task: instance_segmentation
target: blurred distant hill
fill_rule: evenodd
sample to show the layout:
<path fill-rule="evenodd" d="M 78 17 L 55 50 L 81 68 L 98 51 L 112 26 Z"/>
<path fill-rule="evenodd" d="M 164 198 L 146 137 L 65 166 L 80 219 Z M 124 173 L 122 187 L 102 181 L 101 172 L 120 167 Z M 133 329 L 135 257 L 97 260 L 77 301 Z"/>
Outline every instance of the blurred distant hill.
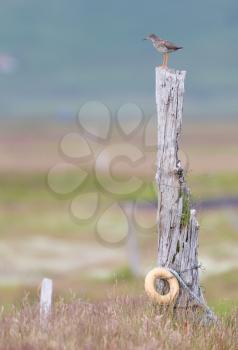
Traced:
<path fill-rule="evenodd" d="M 97 1 L 87 0 L 9 0 L 1 3 L 0 20 L 0 116 L 42 115 L 73 114 L 83 102 L 89 99 L 101 100 L 114 108 L 124 102 L 136 102 L 149 113 L 154 109 L 154 66 L 160 64 L 161 58 L 148 43 L 140 40 L 152 31 L 183 46 L 184 50 L 175 54 L 171 60 L 171 67 L 188 70 L 185 108 L 186 114 L 196 117 L 234 117 L 237 111 L 238 73 L 238 0 L 163 1 L 155 0 L 144 2 L 122 0 L 118 1 L 104 0 Z M 14 64 L 6 63 L 6 56 L 10 58 Z M 3 61 L 1 71 L 1 56 Z"/>

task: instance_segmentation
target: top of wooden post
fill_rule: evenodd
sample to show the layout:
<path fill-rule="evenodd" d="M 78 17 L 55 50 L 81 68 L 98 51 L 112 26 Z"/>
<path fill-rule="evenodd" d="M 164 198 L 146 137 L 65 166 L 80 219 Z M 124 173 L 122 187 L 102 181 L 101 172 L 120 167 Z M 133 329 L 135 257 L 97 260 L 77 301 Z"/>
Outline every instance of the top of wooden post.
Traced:
<path fill-rule="evenodd" d="M 157 105 L 166 103 L 165 104 L 169 103 L 167 101 L 170 95 L 175 93 L 175 91 L 179 91 L 179 94 L 182 96 L 184 92 L 184 83 L 186 75 L 186 71 L 183 71 L 172 69 L 161 67 L 156 67 L 156 101 Z"/>
<path fill-rule="evenodd" d="M 186 71 L 184 70 L 178 70 L 171 68 L 165 68 L 161 66 L 157 66 L 156 69 L 156 73 L 162 73 L 162 72 L 173 75 L 181 75 L 185 77 L 186 73 Z"/>

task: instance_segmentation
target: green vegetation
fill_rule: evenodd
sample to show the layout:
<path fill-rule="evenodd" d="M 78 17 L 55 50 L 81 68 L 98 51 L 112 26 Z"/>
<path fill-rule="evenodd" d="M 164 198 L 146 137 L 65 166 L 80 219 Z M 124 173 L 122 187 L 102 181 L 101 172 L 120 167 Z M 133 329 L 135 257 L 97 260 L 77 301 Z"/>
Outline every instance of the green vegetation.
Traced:
<path fill-rule="evenodd" d="M 110 275 L 109 280 L 113 282 L 124 281 L 130 281 L 134 279 L 135 279 L 135 277 L 132 272 L 130 268 L 128 266 L 124 266 L 114 271 L 112 275 Z"/>
<path fill-rule="evenodd" d="M 187 180 L 193 196 L 194 200 L 201 200 L 210 198 L 229 197 L 227 196 L 234 197 L 238 197 L 238 178 L 237 173 L 213 173 L 215 174 L 203 175 L 194 175 L 188 176 Z"/>
<path fill-rule="evenodd" d="M 27 201 L 35 200 L 40 201 L 52 202 L 52 197 L 59 199 L 67 199 L 82 192 L 95 191 L 104 193 L 103 189 L 93 175 L 89 175 L 83 183 L 83 186 L 80 186 L 72 193 L 64 195 L 58 195 L 51 191 L 47 183 L 45 174 L 31 173 L 13 175 L 8 173 L 0 175 L 1 198 L 4 202 Z M 192 175 L 187 178 L 194 200 L 200 200 L 210 198 L 218 198 L 226 196 L 238 197 L 238 183 L 237 174 L 233 173 L 218 174 L 208 175 Z M 127 195 L 117 196 L 116 199 L 127 200 L 155 201 L 157 195 L 151 182 L 150 182 L 145 178 L 145 184 L 137 192 Z M 57 182 L 63 189 L 70 181 L 75 182 L 75 179 L 79 176 L 77 172 L 58 174 Z M 121 180 L 123 185 L 123 177 Z"/>
<path fill-rule="evenodd" d="M 213 308 L 215 310 L 216 314 L 223 317 L 227 317 L 227 315 L 229 315 L 236 309 L 238 309 L 238 300 L 233 300 L 227 299 L 229 300 L 223 299 L 221 300 L 216 300 L 215 302 L 211 300 L 210 304 Z"/>
<path fill-rule="evenodd" d="M 69 195 L 55 195 L 47 186 L 45 175 L 30 173 L 24 174 L 5 174 L 0 175 L 1 197 L 1 207 L 0 222 L 1 242 L 0 249 L 3 263 L 7 264 L 11 262 L 9 275 L 1 275 L 0 296 L 3 303 L 8 309 L 10 304 L 19 302 L 26 291 L 30 291 L 33 299 L 38 301 L 37 290 L 38 285 L 43 276 L 51 276 L 56 282 L 56 295 L 66 295 L 70 287 L 80 298 L 94 300 L 104 299 L 108 292 L 114 290 L 115 295 L 126 295 L 135 296 L 143 290 L 143 279 L 134 278 L 125 260 L 125 255 L 120 255 L 125 247 L 111 250 L 100 245 L 96 238 L 94 226 L 73 221 L 68 210 L 71 200 L 77 195 L 83 192 L 96 191 L 102 194 L 103 201 L 107 204 L 108 198 L 90 175 L 84 184 Z M 236 268 L 237 264 L 237 209 L 198 211 L 198 218 L 200 226 L 200 242 L 199 259 L 204 265 L 211 276 L 203 280 L 207 300 L 217 311 L 222 313 L 230 311 L 237 301 L 238 276 Z M 224 193 L 237 195 L 237 186 L 235 174 L 216 174 L 210 184 L 206 176 L 190 177 L 189 181 L 193 191 L 195 187 L 196 197 L 205 198 L 214 196 L 219 197 Z M 138 234 L 139 243 L 143 269 L 156 264 L 156 252 L 157 236 L 154 232 L 150 234 Z M 137 195 L 128 196 L 126 200 L 143 200 L 155 201 L 156 196 L 152 184 L 148 182 Z M 77 265 L 78 261 L 83 261 L 85 249 L 95 257 L 95 262 L 88 270 Z M 155 219 L 142 207 L 139 216 L 143 215 L 143 220 L 148 223 Z M 71 262 L 73 268 L 67 272 L 61 272 L 59 268 Z M 64 186 L 64 181 L 77 177 L 75 172 L 68 177 L 64 175 L 60 181 Z M 120 228 L 120 222 L 113 222 L 112 230 Z M 107 260 L 101 260 L 101 256 L 109 253 L 111 254 Z M 22 275 L 17 271 L 20 265 Z M 215 276 L 216 269 L 221 272 Z M 45 258 L 47 262 L 47 266 L 43 263 Z"/>
<path fill-rule="evenodd" d="M 181 227 L 185 227 L 189 224 L 190 218 L 190 198 L 189 194 L 183 191 L 182 190 L 181 198 L 182 196 L 183 204 L 182 213 L 181 217 L 181 221 L 180 223 Z"/>

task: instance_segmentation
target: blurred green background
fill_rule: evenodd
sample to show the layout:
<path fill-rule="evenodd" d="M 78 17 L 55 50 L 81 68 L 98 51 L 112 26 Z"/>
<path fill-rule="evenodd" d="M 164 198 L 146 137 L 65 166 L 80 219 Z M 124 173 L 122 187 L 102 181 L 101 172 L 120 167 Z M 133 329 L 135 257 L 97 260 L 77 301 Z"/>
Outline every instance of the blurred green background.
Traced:
<path fill-rule="evenodd" d="M 237 64 L 238 4 L 233 0 L 167 2 L 151 1 L 146 3 L 130 2 L 58 0 L 47 1 L 11 0 L 1 3 L 0 22 L 0 181 L 1 190 L 0 231 L 0 296 L 2 305 L 19 302 L 27 291 L 37 301 L 37 290 L 43 277 L 54 278 L 56 294 L 67 296 L 72 292 L 83 298 L 92 300 L 104 298 L 108 295 L 125 293 L 133 295 L 143 293 L 143 277 L 150 268 L 156 265 L 157 241 L 156 226 L 156 191 L 153 185 L 155 171 L 156 149 L 146 147 L 144 133 L 155 110 L 154 87 L 154 68 L 161 63 L 161 58 L 149 44 L 140 40 L 152 31 L 185 47 L 171 58 L 171 67 L 187 70 L 184 121 L 181 143 L 181 158 L 187 170 L 187 176 L 201 227 L 199 259 L 206 269 L 200 273 L 208 302 L 220 312 L 229 311 L 238 301 L 238 181 Z M 108 196 L 95 178 L 94 163 L 99 153 L 110 145 L 123 142 L 138 147 L 147 159 L 137 169 L 123 162 L 114 168 L 114 174 L 118 181 L 135 175 L 143 180 L 144 186 L 140 191 L 124 196 Z M 106 104 L 111 110 L 113 130 L 105 142 L 100 142 L 82 129 L 75 117 L 85 102 L 96 99 Z M 117 205 L 100 224 L 99 234 L 95 227 L 104 210 L 112 204 L 135 203 L 135 210 L 129 221 L 136 222 L 133 232 L 133 240 L 116 246 L 111 243 L 123 240 L 129 227 Z M 123 134 L 116 121 L 118 107 L 127 102 L 134 103 L 143 110 L 143 122 L 133 128 L 136 115 L 127 111 L 122 125 L 135 131 L 129 137 Z M 73 133 L 83 136 L 94 156 L 84 159 L 71 155 L 84 145 L 73 137 L 63 146 L 64 137 Z M 105 119 L 101 107 L 93 111 L 92 125 L 100 137 Z M 98 215 L 82 223 L 76 216 L 88 216 L 95 206 L 93 195 L 100 199 Z M 156 127 L 149 127 L 149 139 L 156 139 Z M 108 158 L 101 165 L 100 173 L 103 179 Z M 53 189 L 49 182 L 49 173 L 53 168 Z M 82 169 L 88 173 L 86 180 L 81 183 Z M 102 237 L 110 241 L 109 245 L 102 243 Z M 55 164 L 64 165 L 62 169 L 54 168 Z"/>

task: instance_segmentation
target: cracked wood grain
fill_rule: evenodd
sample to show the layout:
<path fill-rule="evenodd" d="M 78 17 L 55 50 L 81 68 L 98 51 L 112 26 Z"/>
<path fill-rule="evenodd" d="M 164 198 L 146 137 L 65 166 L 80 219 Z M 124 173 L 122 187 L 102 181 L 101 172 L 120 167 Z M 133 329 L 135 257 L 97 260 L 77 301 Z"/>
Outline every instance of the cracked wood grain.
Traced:
<path fill-rule="evenodd" d="M 178 156 L 178 144 L 181 131 L 184 88 L 184 84 L 186 73 L 185 71 L 175 71 L 157 67 L 156 70 L 156 99 L 158 122 L 158 139 L 157 170 L 156 179 L 160 193 L 158 207 L 158 266 L 169 267 L 175 270 L 179 273 L 185 269 L 190 269 L 183 273 L 181 275 L 185 282 L 198 297 L 204 300 L 199 283 L 199 276 L 198 269 L 191 269 L 198 264 L 198 240 L 199 226 L 195 216 L 196 212 L 190 207 L 190 191 L 186 183 L 182 166 Z M 194 302 L 185 290 L 181 288 L 176 306 L 183 307 L 194 306 Z M 167 288 L 166 283 L 160 281 L 158 288 L 160 292 L 165 293 Z"/>

